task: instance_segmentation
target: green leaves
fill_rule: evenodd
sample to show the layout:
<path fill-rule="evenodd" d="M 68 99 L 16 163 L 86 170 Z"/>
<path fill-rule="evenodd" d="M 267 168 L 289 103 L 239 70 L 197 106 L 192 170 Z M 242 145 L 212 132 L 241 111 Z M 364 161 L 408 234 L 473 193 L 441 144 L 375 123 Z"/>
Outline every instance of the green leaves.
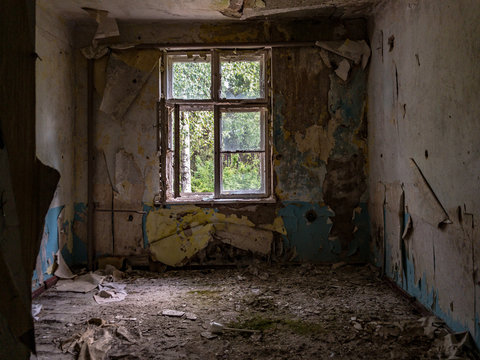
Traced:
<path fill-rule="evenodd" d="M 228 62 L 221 62 L 221 98 L 232 99 L 254 99 L 264 97 L 260 90 L 261 77 L 260 70 L 260 61 L 232 61 Z"/>
<path fill-rule="evenodd" d="M 224 191 L 254 190 L 255 191 L 261 190 L 260 158 L 258 153 L 253 153 L 249 154 L 223 154 L 223 166 L 222 173 L 223 187 Z"/>
<path fill-rule="evenodd" d="M 256 111 L 254 112 L 223 112 L 221 120 L 221 149 L 226 151 L 247 150 L 262 150 L 263 148 L 261 140 L 261 131 L 260 112 Z"/>
<path fill-rule="evenodd" d="M 172 97 L 178 99 L 210 99 L 211 75 L 210 62 L 174 62 L 172 65 L 173 74 L 172 75 Z"/>
<path fill-rule="evenodd" d="M 264 153 L 248 151 L 264 151 L 263 135 L 263 120 L 260 110 L 241 109 L 238 110 L 221 111 L 221 141 L 220 148 L 222 179 L 222 187 L 224 191 L 260 191 L 263 183 Z M 185 190 L 195 193 L 214 192 L 215 185 L 214 142 L 214 111 L 205 111 L 206 105 L 198 105 L 198 110 L 192 110 L 192 104 L 189 111 L 182 110 L 180 127 L 181 175 Z M 247 53 L 240 56 L 220 54 L 220 99 L 258 99 L 264 97 L 263 82 L 263 55 Z M 174 99 L 193 100 L 214 100 L 211 93 L 212 78 L 211 55 L 191 54 L 169 55 L 169 75 L 171 90 L 170 96 Z M 212 109 L 219 104 L 208 104 L 208 108 Z M 243 153 L 224 153 L 228 152 L 243 151 Z"/>

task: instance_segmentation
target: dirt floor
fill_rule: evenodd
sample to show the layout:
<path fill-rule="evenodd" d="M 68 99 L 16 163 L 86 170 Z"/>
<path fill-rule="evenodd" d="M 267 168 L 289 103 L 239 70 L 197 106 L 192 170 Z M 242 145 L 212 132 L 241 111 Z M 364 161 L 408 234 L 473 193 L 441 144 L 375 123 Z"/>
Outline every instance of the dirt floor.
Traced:
<path fill-rule="evenodd" d="M 316 266 L 312 265 L 273 267 L 254 265 L 242 269 L 187 270 L 158 273 L 131 270 L 118 282 L 126 284 L 127 297 L 122 301 L 99 305 L 92 296 L 98 291 L 86 293 L 60 292 L 52 287 L 33 302 L 43 306 L 36 324 L 37 359 L 101 359 L 383 359 L 423 359 L 444 358 L 468 346 L 468 338 L 449 334 L 442 322 L 433 317 L 424 318 L 410 302 L 377 276 L 375 271 L 367 266 L 343 266 L 333 270 L 331 266 Z M 250 332 L 226 330 L 216 333 L 220 325 L 211 325 L 212 320 L 228 327 L 254 330 Z M 463 358 L 475 358 L 465 352 Z"/>

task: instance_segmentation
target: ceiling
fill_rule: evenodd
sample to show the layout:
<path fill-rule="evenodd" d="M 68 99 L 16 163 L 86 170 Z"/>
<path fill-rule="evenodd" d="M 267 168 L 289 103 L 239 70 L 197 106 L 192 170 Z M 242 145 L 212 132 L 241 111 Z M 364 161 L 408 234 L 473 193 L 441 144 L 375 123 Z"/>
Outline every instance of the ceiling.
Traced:
<path fill-rule="evenodd" d="M 226 20 L 237 19 L 241 20 L 254 19 L 273 19 L 287 17 L 291 18 L 324 17 L 350 18 L 367 16 L 373 6 L 382 0 L 37 0 L 37 4 L 44 9 L 58 14 L 67 20 L 84 21 L 94 20 L 82 8 L 90 8 L 108 11 L 110 17 L 125 21 L 186 20 Z"/>

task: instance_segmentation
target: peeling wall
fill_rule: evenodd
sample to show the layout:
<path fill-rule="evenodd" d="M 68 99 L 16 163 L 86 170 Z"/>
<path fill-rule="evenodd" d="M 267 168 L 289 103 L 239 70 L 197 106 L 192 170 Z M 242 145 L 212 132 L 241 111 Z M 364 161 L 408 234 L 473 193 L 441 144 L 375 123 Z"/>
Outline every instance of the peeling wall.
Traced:
<path fill-rule="evenodd" d="M 377 253 L 376 263 L 385 267 L 386 274 L 447 322 L 456 331 L 469 330 L 480 345 L 478 266 L 480 235 L 476 221 L 480 214 L 480 149 L 477 138 L 480 133 L 479 78 L 480 29 L 478 23 L 480 8 L 478 1 L 402 1 L 386 1 L 386 7 L 379 9 L 370 26 L 373 53 L 369 79 L 369 129 L 370 199 L 369 208 L 372 221 L 373 247 Z"/>
<path fill-rule="evenodd" d="M 95 61 L 95 171 L 94 184 L 95 212 L 94 231 L 97 256 L 130 256 L 150 253 L 153 259 L 172 266 L 212 263 L 234 263 L 257 256 L 264 259 L 273 258 L 283 261 L 363 262 L 369 259 L 369 221 L 367 209 L 366 119 L 365 114 L 366 88 L 366 71 L 354 63 L 346 82 L 335 75 L 334 68 L 343 57 L 332 55 L 327 67 L 321 55 L 323 50 L 314 46 L 298 48 L 276 48 L 272 50 L 273 96 L 273 169 L 275 203 L 255 204 L 211 204 L 154 206 L 154 198 L 160 191 L 156 130 L 156 102 L 158 98 L 158 66 L 151 68 L 149 59 L 151 50 L 116 50 Z M 361 21 L 336 22 L 318 21 L 272 23 L 170 24 L 119 24 L 121 37 L 113 39 L 115 43 L 207 43 L 258 41 L 300 41 L 362 39 L 366 37 L 366 25 Z M 77 46 L 88 46 L 95 31 L 82 25 L 77 28 Z M 113 89 L 123 90 L 128 97 L 116 95 Z"/>
<path fill-rule="evenodd" d="M 74 174 L 75 156 L 74 158 L 75 84 L 72 30 L 70 26 L 58 17 L 44 9 L 41 2 L 37 2 L 36 11 L 36 52 L 39 58 L 36 62 L 36 149 L 37 156 L 42 162 L 58 171 L 61 177 L 46 217 L 40 250 L 32 282 L 32 289 L 39 287 L 53 274 L 56 253 L 60 249 L 69 263 L 73 263 L 74 241 L 73 226 L 75 215 L 74 190 L 75 185 Z"/>

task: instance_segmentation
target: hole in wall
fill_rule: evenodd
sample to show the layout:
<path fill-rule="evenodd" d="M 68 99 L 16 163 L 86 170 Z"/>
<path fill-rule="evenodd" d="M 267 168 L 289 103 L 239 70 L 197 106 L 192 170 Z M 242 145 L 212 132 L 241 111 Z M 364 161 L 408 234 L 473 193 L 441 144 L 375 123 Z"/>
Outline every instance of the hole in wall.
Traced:
<path fill-rule="evenodd" d="M 461 224 L 463 220 L 463 218 L 462 210 L 461 206 L 458 206 L 457 210 L 457 214 L 458 220 Z"/>
<path fill-rule="evenodd" d="M 131 215 L 129 215 L 128 220 L 129 222 L 133 221 L 133 216 Z"/>
<path fill-rule="evenodd" d="M 305 215 L 306 218 L 309 223 L 310 221 L 310 223 L 316 220 L 317 219 L 317 215 L 315 211 L 313 210 L 309 210 Z"/>
<path fill-rule="evenodd" d="M 137 83 L 137 79 L 133 79 L 132 81 L 133 83 Z"/>
<path fill-rule="evenodd" d="M 427 149 L 426 149 L 424 154 L 426 159 L 428 159 L 429 154 Z"/>

